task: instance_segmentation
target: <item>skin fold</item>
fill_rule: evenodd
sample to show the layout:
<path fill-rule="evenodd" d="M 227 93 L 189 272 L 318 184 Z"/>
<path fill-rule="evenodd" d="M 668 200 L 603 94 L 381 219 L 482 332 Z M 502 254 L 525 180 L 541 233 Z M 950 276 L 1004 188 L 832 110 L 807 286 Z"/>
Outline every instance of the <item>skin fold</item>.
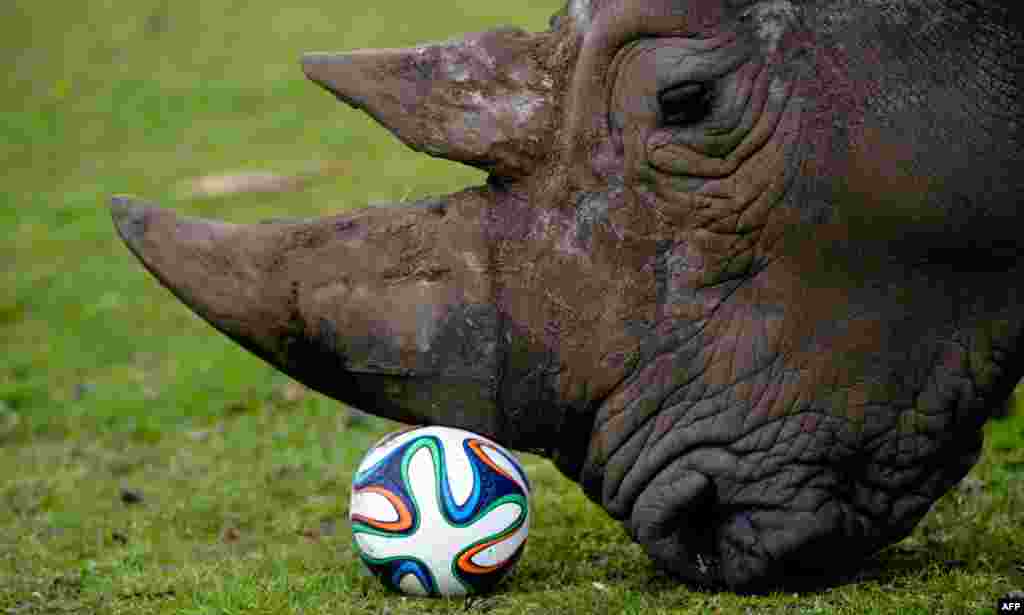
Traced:
<path fill-rule="evenodd" d="M 184 218 L 135 199 L 115 196 L 111 210 L 120 235 L 143 264 L 185 304 L 238 343 L 305 384 L 361 410 L 409 423 L 440 424 L 474 430 L 507 446 L 545 454 L 625 527 L 659 565 L 691 584 L 760 592 L 839 572 L 909 533 L 935 500 L 959 481 L 979 457 L 982 425 L 1024 375 L 1021 352 L 1024 300 L 1018 206 L 1024 191 L 1021 81 L 1024 37 L 1015 3 L 947 0 L 799 1 L 684 0 L 636 2 L 571 0 L 541 34 L 506 28 L 409 49 L 307 54 L 302 63 L 307 76 L 348 104 L 363 109 L 412 149 L 488 170 L 486 185 L 410 205 L 371 208 L 317 220 L 240 225 Z"/>

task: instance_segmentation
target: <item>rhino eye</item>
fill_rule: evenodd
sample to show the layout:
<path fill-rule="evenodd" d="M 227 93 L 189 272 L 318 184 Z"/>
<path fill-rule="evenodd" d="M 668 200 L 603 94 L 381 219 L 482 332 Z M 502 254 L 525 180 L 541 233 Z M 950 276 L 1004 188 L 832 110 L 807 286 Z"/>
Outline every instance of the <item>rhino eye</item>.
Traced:
<path fill-rule="evenodd" d="M 658 101 L 662 123 L 668 125 L 685 125 L 694 123 L 706 117 L 711 111 L 713 92 L 708 83 L 687 81 L 664 90 L 658 93 Z"/>

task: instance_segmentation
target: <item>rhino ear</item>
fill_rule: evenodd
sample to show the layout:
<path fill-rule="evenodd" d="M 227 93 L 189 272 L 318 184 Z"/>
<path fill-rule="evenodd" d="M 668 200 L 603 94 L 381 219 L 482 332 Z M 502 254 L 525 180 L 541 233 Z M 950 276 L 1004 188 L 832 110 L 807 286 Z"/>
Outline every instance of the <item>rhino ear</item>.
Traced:
<path fill-rule="evenodd" d="M 545 54 L 537 52 L 551 34 L 529 34 L 517 29 L 501 29 L 470 35 L 464 39 L 403 49 L 358 50 L 346 53 L 309 53 L 302 58 L 304 74 L 348 104 L 364 110 L 414 150 L 461 162 L 508 178 L 528 174 L 543 153 L 543 141 L 552 108 L 551 89 L 554 81 L 546 68 L 537 61 Z"/>

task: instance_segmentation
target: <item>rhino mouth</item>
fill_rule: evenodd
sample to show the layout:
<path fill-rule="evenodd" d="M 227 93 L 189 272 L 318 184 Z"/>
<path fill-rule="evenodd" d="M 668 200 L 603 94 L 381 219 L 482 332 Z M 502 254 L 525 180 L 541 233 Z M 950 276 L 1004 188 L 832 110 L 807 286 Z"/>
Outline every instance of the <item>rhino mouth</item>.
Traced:
<path fill-rule="evenodd" d="M 623 525 L 657 565 L 681 578 L 702 587 L 759 594 L 779 587 L 794 590 L 831 586 L 858 568 L 863 560 L 884 547 L 905 538 L 932 506 L 933 502 L 963 478 L 979 458 L 982 442 L 980 433 L 973 438 L 949 439 L 932 454 L 888 466 L 872 460 L 867 453 L 851 454 L 846 460 L 822 459 L 786 463 L 784 467 L 760 468 L 762 476 L 753 477 L 752 463 L 740 463 L 733 454 L 716 447 L 698 447 L 657 471 L 623 513 Z M 617 503 L 604 501 L 614 515 Z"/>
<path fill-rule="evenodd" d="M 626 461 L 627 443 L 597 471 L 604 481 L 626 474 L 615 491 L 610 483 L 590 485 L 591 497 L 606 504 L 659 566 L 697 585 L 757 594 L 779 588 L 799 590 L 833 585 L 859 568 L 868 556 L 906 537 L 939 498 L 963 478 L 979 458 L 982 446 L 982 422 L 994 406 L 990 401 L 1010 392 L 1017 381 L 1010 375 L 985 392 L 952 389 L 945 378 L 917 394 L 916 408 L 874 405 L 859 428 L 851 426 L 850 409 L 818 407 L 764 422 L 741 435 L 707 442 L 711 428 L 683 419 L 662 438 L 676 440 L 677 449 L 659 451 L 658 439 L 648 433 L 642 438 L 649 443 L 632 463 Z M 731 413 L 750 415 L 749 409 L 728 408 L 712 418 L 723 430 Z"/>

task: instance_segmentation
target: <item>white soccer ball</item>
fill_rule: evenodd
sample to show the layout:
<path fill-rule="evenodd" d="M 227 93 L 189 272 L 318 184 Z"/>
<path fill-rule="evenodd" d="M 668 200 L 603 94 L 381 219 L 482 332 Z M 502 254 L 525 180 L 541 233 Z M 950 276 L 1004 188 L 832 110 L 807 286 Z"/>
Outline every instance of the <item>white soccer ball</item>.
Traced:
<path fill-rule="evenodd" d="M 511 452 L 483 436 L 459 429 L 431 426 L 389 434 L 365 455 L 354 477 L 350 505 L 350 517 L 356 549 L 365 565 L 389 588 L 411 595 L 453 596 L 490 590 L 514 565 L 523 551 L 529 526 L 529 484 L 525 472 Z"/>

